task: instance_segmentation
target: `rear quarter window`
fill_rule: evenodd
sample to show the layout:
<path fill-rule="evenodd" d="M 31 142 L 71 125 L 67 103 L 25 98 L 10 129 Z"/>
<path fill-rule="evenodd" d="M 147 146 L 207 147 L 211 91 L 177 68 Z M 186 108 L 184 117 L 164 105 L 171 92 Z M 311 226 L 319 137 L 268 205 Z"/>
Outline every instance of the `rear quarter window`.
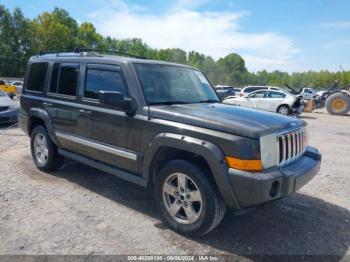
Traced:
<path fill-rule="evenodd" d="M 267 97 L 272 98 L 284 98 L 287 96 L 284 94 L 279 92 L 275 92 L 271 91 L 270 93 L 269 91 L 269 96 Z"/>
<path fill-rule="evenodd" d="M 67 96 L 72 96 L 72 97 L 76 96 L 77 89 L 78 85 L 80 68 L 80 65 L 75 63 L 55 63 L 53 66 L 50 85 L 50 93 L 54 93 Z"/>
<path fill-rule="evenodd" d="M 27 83 L 26 90 L 31 91 L 43 92 L 44 88 L 45 80 L 48 67 L 48 62 L 37 62 L 39 63 L 35 63 L 31 64 L 29 71 L 28 81 Z"/>

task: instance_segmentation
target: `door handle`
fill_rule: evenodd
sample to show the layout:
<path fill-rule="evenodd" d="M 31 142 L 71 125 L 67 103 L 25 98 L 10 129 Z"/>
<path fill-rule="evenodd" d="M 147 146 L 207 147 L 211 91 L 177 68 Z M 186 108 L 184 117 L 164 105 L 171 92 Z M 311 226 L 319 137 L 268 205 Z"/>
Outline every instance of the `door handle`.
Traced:
<path fill-rule="evenodd" d="M 91 114 L 91 111 L 89 110 L 79 109 L 78 112 L 84 114 Z"/>

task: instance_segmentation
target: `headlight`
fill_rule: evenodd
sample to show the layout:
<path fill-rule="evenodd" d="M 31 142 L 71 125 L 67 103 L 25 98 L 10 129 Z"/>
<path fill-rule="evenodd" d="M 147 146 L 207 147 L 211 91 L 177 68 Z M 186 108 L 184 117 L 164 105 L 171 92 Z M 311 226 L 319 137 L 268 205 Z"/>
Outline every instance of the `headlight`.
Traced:
<path fill-rule="evenodd" d="M 277 160 L 278 153 L 277 149 L 278 141 L 278 136 L 275 134 L 271 134 L 269 135 L 263 136 L 260 138 L 260 142 L 261 158 L 264 169 L 272 167 L 277 165 L 278 163 L 278 158 Z"/>

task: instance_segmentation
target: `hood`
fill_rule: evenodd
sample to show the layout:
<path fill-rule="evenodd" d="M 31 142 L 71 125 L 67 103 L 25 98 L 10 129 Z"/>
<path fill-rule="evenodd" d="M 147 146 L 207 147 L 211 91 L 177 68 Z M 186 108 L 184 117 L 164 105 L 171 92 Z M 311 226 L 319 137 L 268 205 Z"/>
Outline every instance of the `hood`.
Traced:
<path fill-rule="evenodd" d="M 13 106 L 16 104 L 6 95 L 4 96 L 0 96 L 0 107 L 8 107 Z"/>
<path fill-rule="evenodd" d="M 271 113 L 244 107 L 219 103 L 197 103 L 195 104 L 169 105 L 155 106 L 151 106 L 151 116 L 157 118 L 201 127 L 242 136 L 254 138 L 258 138 L 263 135 L 279 132 L 283 130 L 304 126 L 305 122 L 299 119 L 281 115 L 276 113 Z"/>

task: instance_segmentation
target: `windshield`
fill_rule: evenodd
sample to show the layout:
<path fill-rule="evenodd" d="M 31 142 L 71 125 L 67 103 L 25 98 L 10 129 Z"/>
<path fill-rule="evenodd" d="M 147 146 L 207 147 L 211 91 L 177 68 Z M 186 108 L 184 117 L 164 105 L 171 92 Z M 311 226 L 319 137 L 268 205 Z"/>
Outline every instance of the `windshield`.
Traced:
<path fill-rule="evenodd" d="M 150 64 L 135 64 L 136 71 L 147 102 L 149 104 L 170 104 L 193 103 L 219 102 L 220 100 L 208 81 L 202 73 L 196 70 L 182 67 L 174 66 Z"/>
<path fill-rule="evenodd" d="M 5 95 L 5 94 L 1 89 L 0 91 L 0 97 L 6 96 Z"/>

